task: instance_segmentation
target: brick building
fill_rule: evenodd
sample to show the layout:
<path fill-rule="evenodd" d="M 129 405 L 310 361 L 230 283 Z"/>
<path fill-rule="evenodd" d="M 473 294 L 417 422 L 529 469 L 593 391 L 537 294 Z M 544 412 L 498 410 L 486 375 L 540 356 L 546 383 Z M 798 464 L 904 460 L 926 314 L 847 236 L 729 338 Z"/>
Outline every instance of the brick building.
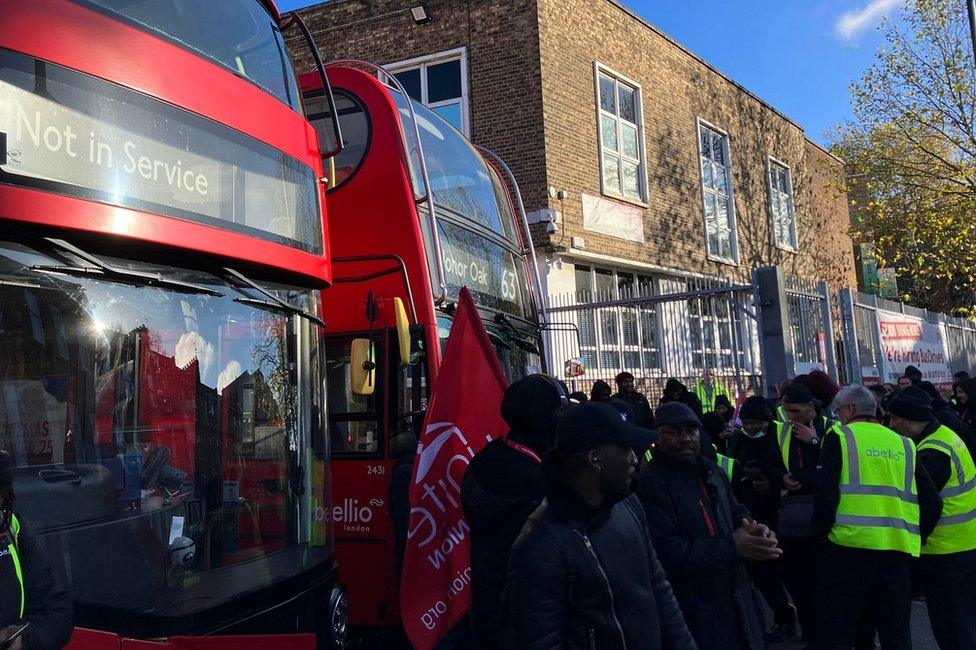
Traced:
<path fill-rule="evenodd" d="M 616 1 L 607 0 L 332 0 L 301 11 L 326 59 L 362 57 L 388 66 L 415 97 L 433 108 L 478 143 L 495 151 L 510 164 L 520 185 L 540 257 L 540 268 L 548 294 L 586 298 L 598 290 L 613 296 L 644 291 L 665 292 L 690 285 L 684 279 L 748 282 L 753 268 L 777 263 L 794 276 L 827 281 L 834 287 L 855 285 L 855 271 L 846 198 L 834 190 L 843 175 L 843 164 L 804 136 L 804 129 Z M 418 23 L 410 10 L 423 4 L 431 20 Z M 296 43 L 293 50 L 299 58 L 304 50 Z M 550 221 L 555 222 L 555 233 L 546 233 Z"/>

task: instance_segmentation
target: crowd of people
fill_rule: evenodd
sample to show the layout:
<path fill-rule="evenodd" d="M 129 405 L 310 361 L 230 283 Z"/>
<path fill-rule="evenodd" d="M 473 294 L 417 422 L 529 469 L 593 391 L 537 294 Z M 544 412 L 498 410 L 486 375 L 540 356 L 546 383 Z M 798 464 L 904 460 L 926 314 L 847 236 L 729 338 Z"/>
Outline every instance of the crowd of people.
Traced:
<path fill-rule="evenodd" d="M 501 412 L 511 429 L 506 438 L 489 443 L 472 461 L 462 483 L 462 506 L 471 529 L 473 599 L 470 620 L 478 644 L 485 648 L 659 648 L 715 650 L 755 650 L 796 637 L 809 649 L 911 648 L 911 599 L 924 597 L 935 638 L 942 649 L 976 649 L 976 412 L 976 381 L 959 372 L 948 399 L 911 366 L 897 385 L 839 387 L 827 374 L 816 370 L 779 387 L 775 401 L 758 395 L 737 399 L 708 371 L 691 387 L 669 378 L 655 410 L 628 372 L 593 384 L 590 394 L 571 393 L 555 378 L 535 374 L 510 385 Z"/>

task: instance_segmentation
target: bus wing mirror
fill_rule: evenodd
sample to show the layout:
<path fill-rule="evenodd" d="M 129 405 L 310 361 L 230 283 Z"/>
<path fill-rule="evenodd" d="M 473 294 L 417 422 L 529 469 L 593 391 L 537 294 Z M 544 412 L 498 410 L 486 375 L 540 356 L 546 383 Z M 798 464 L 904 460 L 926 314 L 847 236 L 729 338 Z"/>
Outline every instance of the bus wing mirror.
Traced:
<path fill-rule="evenodd" d="M 411 361 L 411 338 L 410 323 L 402 299 L 398 297 L 394 297 L 394 304 L 397 334 L 399 348 L 400 362 L 401 366 L 409 365 Z"/>
<path fill-rule="evenodd" d="M 375 352 L 369 339 L 357 338 L 352 341 L 350 352 L 350 376 L 351 390 L 353 394 L 363 396 L 373 395 L 375 388 Z"/>

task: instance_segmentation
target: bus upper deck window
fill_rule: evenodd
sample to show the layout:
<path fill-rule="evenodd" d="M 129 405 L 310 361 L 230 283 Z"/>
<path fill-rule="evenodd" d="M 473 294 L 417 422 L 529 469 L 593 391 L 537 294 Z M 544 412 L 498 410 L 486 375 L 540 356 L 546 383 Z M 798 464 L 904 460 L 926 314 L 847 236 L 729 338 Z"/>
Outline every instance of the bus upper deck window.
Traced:
<path fill-rule="evenodd" d="M 342 131 L 343 147 L 341 151 L 331 158 L 331 164 L 326 160 L 327 175 L 331 170 L 329 188 L 336 188 L 353 175 L 360 165 L 368 149 L 371 132 L 368 116 L 359 101 L 347 93 L 335 89 L 333 93 Z M 307 118 L 319 134 L 320 142 L 328 142 L 333 132 L 332 120 L 326 96 L 322 94 L 307 95 L 305 101 Z"/>

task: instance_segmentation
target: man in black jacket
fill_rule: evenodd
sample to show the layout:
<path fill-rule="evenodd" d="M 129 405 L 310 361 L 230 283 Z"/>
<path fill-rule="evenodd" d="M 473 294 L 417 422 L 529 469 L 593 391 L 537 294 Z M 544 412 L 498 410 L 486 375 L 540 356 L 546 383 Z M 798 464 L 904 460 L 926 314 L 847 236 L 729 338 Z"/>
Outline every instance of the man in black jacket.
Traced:
<path fill-rule="evenodd" d="M 612 405 L 592 402 L 570 408 L 557 424 L 557 448 L 548 453 L 543 464 L 547 498 L 531 516 L 513 547 L 506 590 L 514 642 L 520 650 L 535 650 L 565 648 L 586 650 L 645 649 L 695 650 L 695 645 L 657 559 L 640 504 L 632 493 L 637 460 L 634 450 L 648 446 L 653 433 L 627 423 Z"/>
<path fill-rule="evenodd" d="M 50 563 L 44 546 L 36 537 L 26 522 L 14 515 L 13 460 L 8 453 L 0 451 L 0 645 L 25 623 L 30 624 L 26 631 L 11 644 L 11 650 L 57 650 L 67 644 L 72 632 L 73 607 L 71 593 L 61 584 Z"/>
<path fill-rule="evenodd" d="M 471 620 L 475 635 L 482 647 L 492 649 L 502 624 L 501 599 L 511 547 L 526 520 L 542 501 L 545 491 L 540 459 L 553 444 L 555 413 L 568 404 L 568 392 L 555 378 L 539 375 L 531 375 L 511 384 L 503 397 L 501 412 L 510 428 L 506 438 L 492 441 L 476 454 L 466 471 L 461 487 L 461 505 L 471 531 L 472 589 Z"/>
<path fill-rule="evenodd" d="M 758 395 L 749 397 L 743 402 L 739 414 L 741 426 L 737 434 L 727 440 L 728 455 L 735 459 L 740 472 L 733 476 L 733 493 L 757 521 L 776 531 L 781 500 L 780 491 L 772 489 L 768 478 L 770 450 L 776 451 L 776 437 L 772 430 L 775 416 L 766 399 Z M 797 635 L 796 611 L 783 583 L 783 564 L 781 558 L 766 562 L 756 563 L 752 566 L 754 581 L 773 613 L 774 627 L 767 636 L 769 641 L 776 643 Z"/>
<path fill-rule="evenodd" d="M 911 553 L 895 548 L 891 538 L 883 532 L 872 538 L 871 523 L 842 522 L 857 527 L 855 534 L 842 526 L 834 531 L 843 483 L 849 493 L 859 494 L 858 489 L 878 489 L 877 483 L 859 481 L 866 474 L 876 481 L 885 474 L 871 474 L 860 454 L 867 454 L 869 459 L 880 458 L 879 464 L 888 464 L 883 456 L 871 456 L 869 444 L 888 449 L 885 436 L 898 441 L 890 443 L 895 450 L 902 450 L 902 442 L 893 431 L 887 430 L 875 421 L 876 403 L 874 396 L 863 386 L 846 386 L 835 396 L 834 409 L 842 423 L 834 426 L 824 440 L 818 469 L 820 476 L 812 521 L 817 538 L 827 541 L 822 551 L 817 602 L 818 610 L 817 649 L 851 648 L 874 648 L 874 627 L 878 631 L 883 649 L 911 647 L 909 620 L 911 595 L 909 568 Z M 914 464 L 919 535 L 923 543 L 934 528 L 942 510 L 942 501 L 922 462 Z M 930 418 L 929 398 L 918 387 L 907 387 L 892 400 L 894 410 L 914 396 Z M 847 453 L 856 460 L 843 461 L 841 435 L 846 437 Z M 863 519 L 879 521 L 887 510 Z M 874 508 L 862 512 L 876 512 L 886 504 L 875 503 Z M 859 472 L 850 469 L 853 461 L 862 466 Z M 901 478 L 908 468 L 897 471 Z M 849 520 L 852 505 L 846 506 Z M 900 462 L 905 465 L 904 450 Z M 899 478 L 903 487 L 906 479 Z"/>
<path fill-rule="evenodd" d="M 752 521 L 748 511 L 734 498 L 728 479 L 717 465 L 701 455 L 699 423 L 694 413 L 682 403 L 670 403 L 660 407 L 656 414 L 660 437 L 652 460 L 641 472 L 639 494 L 652 532 L 653 542 L 695 641 L 701 650 L 761 650 L 765 648 L 764 627 L 745 565 L 746 560 L 765 561 L 774 559 L 781 554 L 774 535 L 767 527 Z"/>
<path fill-rule="evenodd" d="M 891 426 L 900 434 L 913 440 L 918 450 L 918 467 L 923 467 L 937 490 L 944 498 L 936 529 L 926 540 L 924 536 L 932 530 L 922 523 L 923 546 L 913 574 L 925 597 L 932 629 L 940 648 L 966 650 L 976 649 L 976 538 L 965 526 L 971 511 L 960 516 L 957 510 L 960 500 L 968 510 L 973 489 L 966 467 L 971 465 L 972 457 L 959 437 L 954 437 L 933 415 L 921 394 L 913 389 L 903 391 L 891 405 Z M 963 526 L 954 525 L 953 520 L 962 519 Z M 919 503 L 922 507 L 922 493 L 919 485 Z M 953 475 L 955 485 L 949 486 Z"/>
<path fill-rule="evenodd" d="M 615 382 L 619 391 L 613 395 L 613 398 L 619 399 L 630 404 L 634 411 L 634 424 L 641 427 L 650 428 L 654 427 L 654 421 L 653 412 L 645 396 L 635 389 L 635 379 L 633 374 L 625 371 L 618 374 L 615 378 Z"/>
<path fill-rule="evenodd" d="M 789 421 L 774 425 L 775 444 L 771 445 L 767 474 L 771 489 L 777 492 L 783 490 L 777 533 L 783 552 L 783 575 L 785 584 L 795 604 L 804 641 L 810 643 L 815 642 L 817 613 L 816 596 L 820 557 L 823 544 L 816 536 L 811 523 L 815 490 L 819 476 L 817 472 L 822 441 L 831 424 L 821 412 L 822 405 L 817 402 L 808 387 L 794 381 L 782 391 L 782 407 Z"/>

